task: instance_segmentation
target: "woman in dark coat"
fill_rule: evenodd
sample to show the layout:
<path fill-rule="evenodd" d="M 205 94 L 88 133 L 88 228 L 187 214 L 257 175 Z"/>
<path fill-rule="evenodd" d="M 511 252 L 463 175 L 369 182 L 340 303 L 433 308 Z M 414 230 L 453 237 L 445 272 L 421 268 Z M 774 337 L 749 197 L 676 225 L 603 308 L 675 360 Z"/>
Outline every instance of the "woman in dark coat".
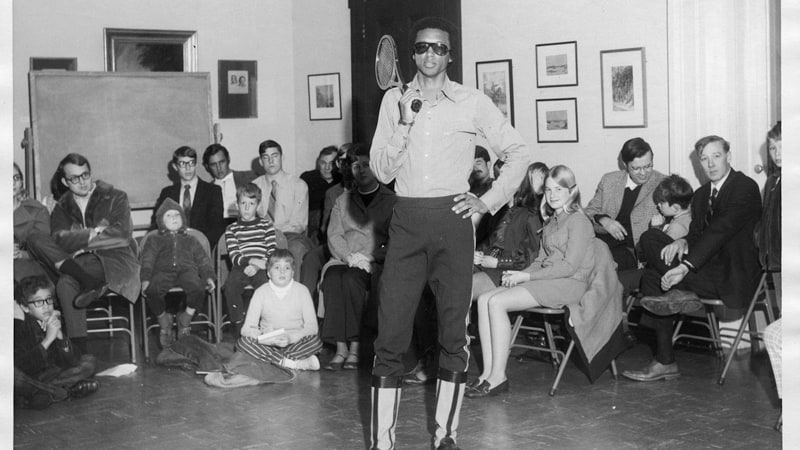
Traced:
<path fill-rule="evenodd" d="M 28 236 L 38 233 L 50 236 L 50 216 L 46 207 L 37 201 L 28 197 L 24 184 L 24 178 L 19 166 L 14 162 L 13 185 L 13 198 L 14 248 L 13 252 L 14 266 L 14 280 L 19 281 L 28 276 L 45 274 L 43 267 L 28 253 L 27 248 Z"/>

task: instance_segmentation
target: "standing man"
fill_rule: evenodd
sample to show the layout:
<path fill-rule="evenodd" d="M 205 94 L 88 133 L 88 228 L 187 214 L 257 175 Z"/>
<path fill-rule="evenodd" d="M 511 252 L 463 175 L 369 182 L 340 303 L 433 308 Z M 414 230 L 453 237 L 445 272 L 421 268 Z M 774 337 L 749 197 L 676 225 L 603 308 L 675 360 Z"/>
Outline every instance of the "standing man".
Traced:
<path fill-rule="evenodd" d="M 594 225 L 596 235 L 609 246 L 619 271 L 638 268 L 637 249 L 640 236 L 648 229 L 652 218 L 658 211 L 652 197 L 653 192 L 664 176 L 653 168 L 653 153 L 649 144 L 639 137 L 628 140 L 623 145 L 618 157 L 626 169 L 604 174 L 593 197 L 583 211 Z"/>
<path fill-rule="evenodd" d="M 52 237 L 37 233 L 29 239 L 29 250 L 57 279 L 56 292 L 68 334 L 81 348 L 87 334 L 86 314 L 85 308 L 110 290 L 133 302 L 137 300 L 140 288 L 139 275 L 140 268 L 132 239 L 132 224 L 127 194 L 102 181 L 93 181 L 90 163 L 84 156 L 71 152 L 59 164 L 55 177 L 69 190 L 60 197 L 51 214 L 50 223 Z"/>
<path fill-rule="evenodd" d="M 223 210 L 222 193 L 220 187 L 200 179 L 196 173 L 197 153 L 192 147 L 183 146 L 174 151 L 171 165 L 180 178 L 174 185 L 163 188 L 155 204 L 150 229 L 154 230 L 158 228 L 156 214 L 161 204 L 166 198 L 170 198 L 182 206 L 188 222 L 187 226 L 201 231 L 208 239 L 210 247 L 214 249 L 226 226 L 223 216 Z"/>
<path fill-rule="evenodd" d="M 230 168 L 230 159 L 228 150 L 223 145 L 214 143 L 208 146 L 205 150 L 203 156 L 203 165 L 207 172 L 212 175 L 214 184 L 220 187 L 222 192 L 223 204 L 223 215 L 226 225 L 235 222 L 238 216 L 238 209 L 236 193 L 238 187 L 244 186 L 255 178 L 255 174 L 251 171 L 235 171 Z"/>
<path fill-rule="evenodd" d="M 757 287 L 760 274 L 758 255 L 753 238 L 755 226 L 761 216 L 761 200 L 757 184 L 743 173 L 733 170 L 730 165 L 729 143 L 721 137 L 712 135 L 700 139 L 694 146 L 704 173 L 710 181 L 696 191 L 691 205 L 692 219 L 688 235 L 665 246 L 661 252 L 662 259 L 669 269 L 665 273 L 662 264 L 651 265 L 643 275 L 641 283 L 642 306 L 655 316 L 656 352 L 652 361 L 641 370 L 625 370 L 622 375 L 635 381 L 653 381 L 678 377 L 679 369 L 674 357 L 672 338 L 673 324 L 676 314 L 690 312 L 703 307 L 697 297 L 722 299 L 726 307 L 719 319 L 730 321 L 741 317 Z M 657 241 L 650 242 L 651 236 L 648 232 L 642 240 L 642 247 L 665 244 Z"/>
<path fill-rule="evenodd" d="M 397 201 L 391 221 L 388 251 L 380 288 L 379 316 L 372 381 L 371 445 L 374 449 L 394 448 L 396 419 L 404 370 L 403 355 L 409 347 L 414 317 L 424 286 L 428 283 L 435 295 L 438 314 L 440 351 L 435 414 L 436 428 L 433 444 L 439 449 L 456 449 L 456 434 L 467 375 L 469 357 L 466 325 L 470 304 L 475 224 L 485 212 L 495 212 L 510 199 L 521 181 L 530 159 L 530 152 L 521 138 L 486 95 L 449 80 L 445 70 L 452 61 L 451 42 L 458 42 L 456 27 L 441 18 L 424 18 L 413 25 L 411 35 L 417 73 L 404 94 L 399 88 L 390 89 L 384 96 L 371 149 L 371 168 L 382 183 L 396 182 Z M 484 136 L 497 156 L 505 156 L 507 163 L 502 174 L 481 198 L 469 194 L 469 177 L 473 167 L 475 140 L 477 134 Z M 423 103 L 418 113 L 413 111 L 411 103 L 417 99 Z"/>
<path fill-rule="evenodd" d="M 276 228 L 283 233 L 287 241 L 288 249 L 294 257 L 296 266 L 294 272 L 294 281 L 300 281 L 300 275 L 304 255 L 314 246 L 305 233 L 308 222 L 309 206 L 308 188 L 305 182 L 284 171 L 282 167 L 282 146 L 273 140 L 266 140 L 259 145 L 259 162 L 265 170 L 265 175 L 259 176 L 253 182 L 262 190 L 262 197 L 257 209 L 258 216 L 270 220 Z M 311 290 L 317 287 L 306 286 Z"/>

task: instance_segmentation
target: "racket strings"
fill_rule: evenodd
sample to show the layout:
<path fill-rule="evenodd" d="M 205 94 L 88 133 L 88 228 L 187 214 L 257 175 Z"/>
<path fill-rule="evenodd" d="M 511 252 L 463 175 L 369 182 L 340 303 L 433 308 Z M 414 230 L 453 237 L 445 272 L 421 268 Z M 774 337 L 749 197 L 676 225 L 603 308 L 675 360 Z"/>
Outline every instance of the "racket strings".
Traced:
<path fill-rule="evenodd" d="M 382 40 L 379 45 L 378 54 L 376 61 L 376 76 L 379 86 L 383 89 L 385 89 L 391 85 L 393 74 L 394 76 L 395 60 L 395 51 L 391 43 L 385 40 Z"/>

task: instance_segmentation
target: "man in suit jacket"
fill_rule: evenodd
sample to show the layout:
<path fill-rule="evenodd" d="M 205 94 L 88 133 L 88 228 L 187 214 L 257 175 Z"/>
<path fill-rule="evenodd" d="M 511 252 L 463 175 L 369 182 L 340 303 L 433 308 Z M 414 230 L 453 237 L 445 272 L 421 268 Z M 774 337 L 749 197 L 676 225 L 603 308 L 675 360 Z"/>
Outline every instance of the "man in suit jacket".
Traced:
<path fill-rule="evenodd" d="M 656 316 L 654 320 L 657 338 L 657 351 L 653 361 L 641 370 L 622 372 L 625 377 L 639 381 L 650 381 L 673 378 L 679 375 L 672 348 L 672 327 L 676 314 L 690 312 L 701 307 L 698 297 L 721 299 L 727 308 L 721 316 L 729 320 L 739 318 L 756 290 L 760 273 L 758 256 L 753 237 L 754 228 L 761 215 L 761 201 L 757 184 L 743 173 L 733 170 L 730 165 L 729 142 L 718 136 L 707 136 L 697 141 L 695 148 L 704 172 L 710 181 L 702 186 L 695 192 L 692 204 L 692 221 L 688 235 L 666 246 L 661 253 L 662 258 L 670 268 L 664 273 L 649 267 L 641 279 L 642 306 Z M 649 245 L 644 238 L 642 245 Z"/>
<path fill-rule="evenodd" d="M 226 224 L 234 223 L 238 216 L 238 208 L 236 196 L 237 188 L 245 185 L 253 180 L 256 176 L 254 172 L 250 171 L 235 171 L 230 168 L 230 158 L 228 150 L 220 144 L 215 143 L 206 148 L 203 155 L 203 165 L 207 172 L 214 178 L 213 183 L 222 189 L 223 205 L 223 214 Z"/>
<path fill-rule="evenodd" d="M 197 155 L 194 149 L 186 145 L 175 150 L 172 161 L 172 167 L 178 173 L 180 181 L 171 186 L 163 188 L 156 202 L 151 222 L 150 230 L 157 229 L 156 215 L 155 213 L 166 198 L 171 198 L 182 206 L 188 220 L 188 226 L 202 232 L 207 238 L 212 249 L 215 247 L 226 226 L 223 216 L 222 192 L 219 186 L 206 182 L 197 177 L 196 170 Z"/>
<path fill-rule="evenodd" d="M 648 229 L 651 218 L 659 212 L 652 198 L 652 194 L 655 188 L 665 176 L 653 169 L 653 153 L 649 143 L 638 137 L 625 142 L 620 152 L 620 158 L 626 169 L 605 174 L 598 185 L 596 193 L 584 210 L 594 226 L 597 237 L 607 243 L 618 266 L 618 271 L 637 268 L 636 249 L 641 235 Z"/>

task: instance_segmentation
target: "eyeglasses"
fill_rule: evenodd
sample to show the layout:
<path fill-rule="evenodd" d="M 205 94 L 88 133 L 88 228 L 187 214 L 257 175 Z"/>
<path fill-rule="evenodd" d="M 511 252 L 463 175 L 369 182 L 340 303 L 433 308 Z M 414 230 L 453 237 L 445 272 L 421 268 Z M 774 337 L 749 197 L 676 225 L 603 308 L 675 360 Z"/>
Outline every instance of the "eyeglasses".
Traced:
<path fill-rule="evenodd" d="M 638 167 L 628 166 L 628 170 L 632 172 L 639 173 L 643 173 L 648 171 L 652 169 L 653 168 L 653 164 L 652 163 L 644 166 Z"/>
<path fill-rule="evenodd" d="M 74 185 L 78 184 L 81 180 L 86 181 L 87 181 L 92 178 L 91 177 L 91 173 L 92 172 L 88 171 L 78 175 L 68 177 L 64 177 L 69 183 Z"/>
<path fill-rule="evenodd" d="M 18 174 L 14 174 L 13 177 L 13 181 L 20 181 L 22 180 L 22 176 Z"/>
<path fill-rule="evenodd" d="M 451 50 L 445 44 L 426 42 L 418 42 L 414 44 L 413 49 L 416 54 L 425 54 L 429 48 L 432 48 L 434 53 L 439 56 L 443 56 L 447 54 Z"/>
<path fill-rule="evenodd" d="M 54 301 L 53 297 L 47 297 L 44 299 L 30 301 L 26 304 L 35 306 L 37 308 L 41 308 L 45 306 L 45 302 L 48 305 L 53 305 Z"/>
<path fill-rule="evenodd" d="M 184 168 L 195 167 L 196 165 L 196 160 L 190 160 L 188 161 L 177 161 L 177 163 L 176 163 L 179 167 Z"/>

